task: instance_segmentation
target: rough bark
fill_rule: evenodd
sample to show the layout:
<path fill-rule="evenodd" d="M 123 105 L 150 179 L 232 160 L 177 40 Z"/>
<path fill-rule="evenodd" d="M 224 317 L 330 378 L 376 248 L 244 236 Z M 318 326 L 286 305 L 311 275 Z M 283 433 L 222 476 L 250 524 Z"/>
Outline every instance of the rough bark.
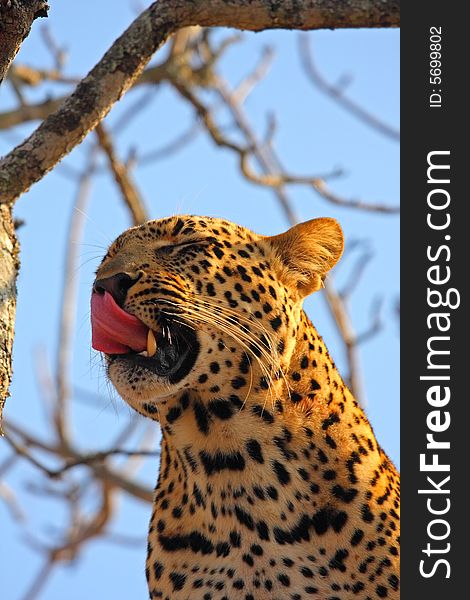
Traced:
<path fill-rule="evenodd" d="M 104 117 L 141 72 L 156 50 L 178 29 L 191 25 L 212 26 L 227 26 L 255 31 L 277 28 L 310 30 L 323 28 L 378 27 L 399 26 L 399 0 L 350 0 L 346 3 L 335 0 L 286 0 L 282 2 L 266 0 L 161 0 L 152 5 L 135 20 L 128 29 L 112 46 L 102 59 L 58 110 L 47 118 L 32 135 L 0 161 L 0 202 L 12 202 L 49 171 L 87 135 Z"/>
<path fill-rule="evenodd" d="M 36 18 L 47 16 L 48 4 L 43 0 L 0 0 L 0 83 L 2 82 L 10 66 L 22 43 L 29 33 L 33 22 Z"/>
<path fill-rule="evenodd" d="M 134 82 L 157 49 L 176 31 L 187 26 L 223 26 L 254 31 L 278 28 L 308 30 L 328 28 L 390 27 L 399 25 L 400 0 L 282 0 L 159 0 L 142 13 L 114 43 L 101 60 L 79 84 L 73 94 L 37 128 L 35 132 L 0 161 L 0 206 L 2 211 L 0 229 L 0 373 L 1 377 L 0 398 L 5 400 L 11 375 L 11 353 L 14 323 L 15 285 L 17 270 L 17 248 L 11 221 L 11 208 L 16 199 L 49 171 L 85 137 L 106 115 L 114 104 Z M 40 5 L 46 10 L 45 3 L 32 0 L 0 0 L 0 16 L 22 4 L 29 6 Z M 16 53 L 16 46 L 8 54 L 5 60 L 0 59 L 0 77 L 3 61 L 5 71 Z M 40 15 L 37 11 L 30 20 Z"/>
<path fill-rule="evenodd" d="M 7 397 L 12 374 L 12 353 L 16 307 L 16 279 L 19 267 L 18 253 L 18 244 L 14 229 L 11 204 L 0 204 L 0 434 L 3 407 Z M 0 0 L 0 85 L 4 79 L 12 62 L 22 43 L 29 33 L 33 22 L 36 18 L 47 16 L 48 4 L 42 0 Z"/>
<path fill-rule="evenodd" d="M 12 373 L 12 353 L 16 305 L 16 279 L 19 267 L 18 250 L 18 244 L 16 239 L 10 205 L 0 205 L 0 432 L 1 430 L 1 419 L 3 407 L 7 397 Z"/>

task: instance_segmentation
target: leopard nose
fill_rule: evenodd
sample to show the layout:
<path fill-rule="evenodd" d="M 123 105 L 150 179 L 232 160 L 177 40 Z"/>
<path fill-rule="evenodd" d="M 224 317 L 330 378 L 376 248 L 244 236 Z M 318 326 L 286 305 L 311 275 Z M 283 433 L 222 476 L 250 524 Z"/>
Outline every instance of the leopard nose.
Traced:
<path fill-rule="evenodd" d="M 125 301 L 128 291 L 140 278 L 142 274 L 134 275 L 130 275 L 127 273 L 121 272 L 107 278 L 99 279 L 94 282 L 93 289 L 93 293 L 103 294 L 107 292 L 111 294 L 118 306 L 122 307 Z"/>

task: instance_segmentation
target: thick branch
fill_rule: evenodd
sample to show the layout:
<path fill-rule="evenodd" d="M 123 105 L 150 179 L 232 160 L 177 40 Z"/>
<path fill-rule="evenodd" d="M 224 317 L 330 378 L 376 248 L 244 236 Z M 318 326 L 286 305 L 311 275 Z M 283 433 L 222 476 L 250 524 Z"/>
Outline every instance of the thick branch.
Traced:
<path fill-rule="evenodd" d="M 0 434 L 3 407 L 7 397 L 12 373 L 12 365 L 11 358 L 13 343 L 16 308 L 16 279 L 19 267 L 18 244 L 14 229 L 11 207 L 0 203 Z"/>
<path fill-rule="evenodd" d="M 43 0 L 0 0 L 0 83 L 2 82 L 22 43 L 29 33 L 33 22 L 36 18 L 47 16 L 48 4 Z"/>
<path fill-rule="evenodd" d="M 351 0 L 347 3 L 334 0 L 286 0 L 280 4 L 264 0 L 241 0 L 229 2 L 222 0 L 159 0 L 142 13 L 116 42 L 58 111 L 48 117 L 32 135 L 0 162 L 0 198 L 2 202 L 13 202 L 34 183 L 39 180 L 82 140 L 103 118 L 141 72 L 154 53 L 174 32 L 183 27 L 194 25 L 209 26 L 225 26 L 256 31 L 272 28 L 309 29 L 344 27 L 378 27 L 397 26 L 399 22 L 399 0 Z"/>

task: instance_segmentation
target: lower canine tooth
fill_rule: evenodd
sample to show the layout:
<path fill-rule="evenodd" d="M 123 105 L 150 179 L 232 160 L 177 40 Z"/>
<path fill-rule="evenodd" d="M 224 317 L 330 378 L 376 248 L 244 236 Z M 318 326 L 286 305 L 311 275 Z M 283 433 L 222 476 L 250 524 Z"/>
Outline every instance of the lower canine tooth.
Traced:
<path fill-rule="evenodd" d="M 157 350 L 157 345 L 155 336 L 152 330 L 150 329 L 148 330 L 147 339 L 147 351 L 148 357 L 150 357 L 154 356 Z"/>

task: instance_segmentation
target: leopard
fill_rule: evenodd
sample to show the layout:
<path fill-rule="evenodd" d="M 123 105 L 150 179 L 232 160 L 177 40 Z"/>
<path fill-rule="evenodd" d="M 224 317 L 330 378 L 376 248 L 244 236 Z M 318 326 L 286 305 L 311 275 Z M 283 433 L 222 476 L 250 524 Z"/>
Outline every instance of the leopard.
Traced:
<path fill-rule="evenodd" d="M 97 270 L 91 296 L 92 346 L 102 353 L 107 375 L 121 397 L 137 412 L 159 423 L 162 438 L 158 479 L 153 495 L 145 570 L 150 599 L 179 600 L 367 600 L 399 598 L 399 473 L 379 444 L 364 411 L 343 380 L 325 344 L 303 309 L 304 298 L 322 288 L 325 278 L 343 254 L 344 240 L 342 230 L 335 218 L 317 218 L 297 224 L 279 235 L 265 236 L 221 218 L 175 214 L 128 229 L 113 242 Z"/>

